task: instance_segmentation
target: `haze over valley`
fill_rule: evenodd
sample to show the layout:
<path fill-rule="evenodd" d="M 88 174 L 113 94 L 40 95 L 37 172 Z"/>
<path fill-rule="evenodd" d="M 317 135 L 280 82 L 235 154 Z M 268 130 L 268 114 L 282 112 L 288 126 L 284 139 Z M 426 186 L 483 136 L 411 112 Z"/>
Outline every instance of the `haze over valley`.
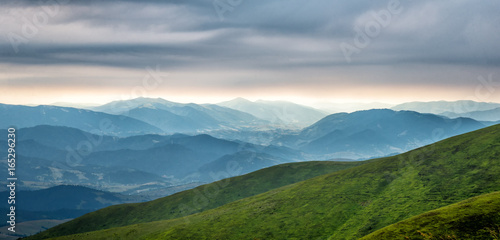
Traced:
<path fill-rule="evenodd" d="M 475 1 L 388 0 L 384 1 L 210 0 L 182 1 L 78 0 L 2 1 L 0 12 L 0 162 L 3 174 L 0 178 L 0 239 L 54 239 L 58 240 L 101 239 L 271 239 L 351 240 L 356 239 L 500 239 L 500 49 L 500 2 L 495 0 Z"/>
<path fill-rule="evenodd" d="M 197 187 L 201 185 L 243 175 L 282 164 L 321 161 L 359 165 L 363 160 L 400 154 L 447 138 L 498 124 L 500 120 L 490 113 L 488 119 L 476 112 L 494 112 L 500 104 L 465 101 L 451 102 L 414 102 L 397 105 L 389 109 L 374 109 L 329 114 L 327 111 L 286 101 L 251 101 L 241 98 L 214 104 L 177 103 L 158 98 L 139 98 L 123 101 L 115 101 L 99 106 L 80 108 L 47 105 L 31 106 L 0 104 L 2 129 L 1 134 L 8 135 L 7 128 L 15 126 L 17 134 L 17 158 L 22 160 L 18 173 L 18 195 L 30 194 L 28 198 L 49 200 L 50 204 L 18 203 L 23 209 L 18 221 L 30 223 L 35 227 L 54 221 L 65 221 L 110 205 L 154 200 Z M 464 111 L 468 106 L 476 106 L 471 112 Z M 0 154 L 7 155 L 6 151 L 2 149 Z"/>

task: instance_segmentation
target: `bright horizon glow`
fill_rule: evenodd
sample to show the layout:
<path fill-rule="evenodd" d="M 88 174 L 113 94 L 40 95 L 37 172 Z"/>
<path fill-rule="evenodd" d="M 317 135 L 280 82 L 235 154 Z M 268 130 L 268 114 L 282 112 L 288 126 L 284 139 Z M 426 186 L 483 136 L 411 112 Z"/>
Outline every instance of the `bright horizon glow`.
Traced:
<path fill-rule="evenodd" d="M 26 21 L 55 2 L 18 1 L 4 4 L 0 16 L 5 37 L 0 39 L 0 103 L 30 105 L 63 102 L 101 104 L 143 96 L 184 103 L 217 103 L 240 97 L 252 100 L 288 101 L 318 107 L 322 102 L 347 103 L 367 103 L 376 102 L 394 104 L 413 102 L 472 100 L 479 102 L 500 102 L 500 32 L 495 24 L 500 19 L 495 11 L 500 5 L 498 1 L 477 2 L 468 0 L 458 3 L 442 1 L 405 1 L 401 3 L 401 13 L 396 14 L 380 27 L 372 14 L 387 8 L 387 2 L 379 1 L 264 1 L 247 1 L 221 20 L 212 5 L 204 2 L 164 1 L 70 1 L 62 6 L 49 6 L 59 12 L 54 14 L 32 34 L 26 34 Z M 367 39 L 360 44 L 360 31 L 364 30 Z M 12 40 L 15 35 L 26 39 L 17 43 Z M 431 8 L 433 15 L 423 20 Z M 346 53 L 346 45 L 352 46 L 350 53 Z"/>
<path fill-rule="evenodd" d="M 178 72 L 165 72 L 158 84 L 151 78 L 144 84 L 144 79 L 148 76 L 146 70 L 142 69 L 137 70 L 103 67 L 91 67 L 69 66 L 57 68 L 58 78 L 75 79 L 64 84 L 52 83 L 42 79 L 50 79 L 57 70 L 52 67 L 33 66 L 23 73 L 21 69 L 17 75 L 0 75 L 0 103 L 26 105 L 47 105 L 55 103 L 65 103 L 99 105 L 119 100 L 127 100 L 139 97 L 160 98 L 179 103 L 219 103 L 240 97 L 253 101 L 261 100 L 272 101 L 287 101 L 314 107 L 326 102 L 341 104 L 346 103 L 382 103 L 395 105 L 407 102 L 415 102 L 471 100 L 479 102 L 500 102 L 500 94 L 491 93 L 478 79 L 473 86 L 433 85 L 419 83 L 409 84 L 359 84 L 360 78 L 353 78 L 353 83 L 337 80 L 352 78 L 348 76 L 344 77 L 338 76 L 326 79 L 319 78 L 321 85 L 304 82 L 310 74 L 303 72 L 294 76 L 284 75 L 290 80 L 288 84 L 275 84 L 263 81 L 259 85 L 248 82 L 235 83 L 230 79 L 253 74 L 250 72 L 230 72 L 226 74 L 215 72 L 209 72 L 205 74 Z M 9 80 L 16 77 L 27 78 L 31 84 L 20 84 Z M 456 73 L 469 79 L 473 79 L 474 73 Z M 193 79 L 208 78 L 201 84 L 196 84 Z M 492 74 L 491 80 L 495 84 L 495 79 Z M 270 77 L 263 76 L 264 81 Z M 271 77 L 277 73 L 269 73 Z M 212 79 L 215 84 L 211 84 Z"/>
<path fill-rule="evenodd" d="M 232 100 L 238 98 L 242 98 L 254 102 L 262 100 L 265 101 L 285 101 L 320 109 L 323 105 L 325 106 L 329 104 L 349 104 L 353 105 L 360 104 L 384 104 L 393 106 L 404 103 L 411 102 L 424 102 L 445 101 L 450 102 L 462 100 L 467 100 L 478 101 L 478 99 L 428 99 L 424 100 L 420 99 L 405 99 L 400 101 L 396 101 L 389 99 L 376 99 L 330 98 L 312 98 L 288 96 L 253 96 L 207 97 L 202 97 L 194 98 L 186 96 L 172 96 L 150 95 L 148 96 L 139 96 L 146 98 L 161 98 L 165 100 L 179 103 L 214 104 Z M 83 107 L 91 107 L 103 105 L 115 101 L 130 100 L 136 98 L 125 98 L 124 95 L 106 95 L 92 96 L 72 94 L 63 94 L 59 96 L 45 97 L 31 95 L 38 100 L 33 102 L 23 100 L 22 98 L 20 101 L 6 102 L 0 102 L 1 104 L 22 105 L 32 106 L 45 105 L 80 105 Z"/>

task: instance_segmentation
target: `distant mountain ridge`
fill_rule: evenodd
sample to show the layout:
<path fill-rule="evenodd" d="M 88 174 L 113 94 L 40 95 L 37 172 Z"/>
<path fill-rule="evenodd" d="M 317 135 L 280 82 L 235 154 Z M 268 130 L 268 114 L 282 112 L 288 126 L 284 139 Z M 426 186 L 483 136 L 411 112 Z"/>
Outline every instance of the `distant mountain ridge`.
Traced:
<path fill-rule="evenodd" d="M 327 115 L 325 112 L 309 107 L 285 101 L 268 101 L 260 100 L 253 102 L 243 98 L 237 98 L 229 101 L 218 103 L 217 105 L 234 109 L 251 114 L 261 119 L 263 119 L 275 125 L 290 125 L 300 127 L 308 126 L 319 120 Z"/>
<path fill-rule="evenodd" d="M 138 98 L 130 100 L 117 101 L 93 108 L 94 110 L 114 114 L 132 117 L 148 123 L 157 127 L 168 133 L 197 133 L 223 129 L 239 129 L 260 127 L 269 124 L 267 121 L 258 118 L 250 114 L 236 110 L 212 104 L 199 104 L 189 103 L 187 104 L 171 102 L 160 98 Z"/>
<path fill-rule="evenodd" d="M 139 135 L 124 138 L 94 135 L 74 128 L 43 125 L 34 127 L 17 129 L 17 151 L 18 158 L 22 158 L 25 165 L 17 171 L 23 180 L 18 184 L 25 189 L 35 189 L 62 184 L 78 184 L 101 189 L 112 190 L 119 192 L 130 192 L 148 188 L 152 190 L 180 185 L 191 184 L 197 182 L 210 182 L 218 180 L 220 176 L 219 172 L 224 172 L 228 164 L 237 164 L 241 171 L 237 172 L 238 175 L 281 163 L 298 161 L 303 160 L 300 152 L 285 147 L 273 146 L 262 146 L 239 141 L 233 141 L 215 138 L 206 134 L 202 134 L 193 136 L 180 134 L 168 135 Z M 7 156 L 5 149 L 0 149 L 0 154 Z M 0 130 L 4 135 L 8 134 L 6 130 Z M 0 140 L 0 143 L 7 145 L 6 141 Z"/>
<path fill-rule="evenodd" d="M 461 117 L 465 117 L 474 119 L 480 121 L 486 121 L 495 122 L 500 121 L 500 107 L 492 109 L 480 111 L 476 111 L 461 113 L 446 112 L 439 114 L 445 116 L 452 118 Z"/>
<path fill-rule="evenodd" d="M 6 129 L 13 126 L 20 128 L 33 127 L 39 125 L 45 125 L 62 126 L 76 128 L 84 131 L 107 135 L 122 136 L 127 136 L 151 133 L 162 133 L 161 129 L 139 120 L 124 116 L 118 116 L 105 113 L 88 110 L 64 107 L 48 106 L 43 105 L 34 107 L 15 105 L 0 104 L 0 129 Z"/>
<path fill-rule="evenodd" d="M 476 111 L 484 111 L 494 109 L 500 107 L 500 103 L 495 103 L 479 102 L 468 100 L 462 100 L 458 101 L 444 101 L 422 102 L 410 102 L 397 105 L 391 108 L 393 110 L 405 110 L 414 111 L 422 113 L 440 114 L 445 112 L 449 112 L 459 114 Z"/>
<path fill-rule="evenodd" d="M 332 114 L 314 121 L 308 117 L 319 118 L 314 109 L 290 103 L 259 101 L 250 103 L 264 105 L 262 113 L 279 113 L 265 121 L 249 113 L 213 104 L 183 104 L 170 102 L 162 99 L 140 99 L 116 102 L 116 107 L 109 105 L 101 106 L 105 111 L 118 110 L 122 115 L 72 108 L 49 106 L 28 107 L 2 104 L 0 108 L 1 113 L 15 113 L 10 116 L 0 116 L 2 123 L 19 121 L 23 127 L 16 126 L 18 159 L 22 159 L 24 165 L 17 170 L 20 177 L 19 189 L 38 189 L 63 184 L 77 184 L 95 188 L 136 195 L 142 193 L 151 196 L 160 197 L 207 183 L 255 171 L 284 163 L 309 160 L 346 159 L 368 159 L 378 156 L 390 156 L 426 145 L 453 136 L 482 128 L 491 123 L 482 123 L 473 119 L 461 117 L 452 119 L 434 114 L 424 114 L 413 111 L 396 111 L 388 109 L 376 109 L 347 113 Z M 226 137 L 239 135 L 248 138 L 266 138 L 265 143 L 251 143 Z M 45 209 L 51 211 L 34 213 L 28 211 L 26 216 L 64 216 L 54 212 L 61 209 Z M 308 121 L 314 124 L 301 129 L 296 124 Z M 81 209 L 76 208 L 66 213 L 81 214 Z M 5 123 L 0 130 L 1 135 L 7 135 Z M 103 128 L 103 121 L 114 128 Z M 220 134 L 218 138 L 211 136 L 211 132 Z M 169 135 L 163 135 L 170 132 L 182 132 Z M 0 144 L 7 145 L 5 140 L 0 140 Z M 5 150 L 0 149 L 0 154 L 5 155 Z M 239 103 L 247 101 L 238 98 Z M 118 202 L 103 200 L 114 204 Z"/>
<path fill-rule="evenodd" d="M 156 218 L 136 219 L 141 213 L 118 218 L 105 218 L 114 212 L 122 216 L 130 210 L 140 213 L 149 212 L 150 216 L 157 217 L 156 212 L 158 208 L 148 208 L 151 203 L 129 208 L 125 206 L 108 208 L 69 222 L 27 239 L 41 239 L 49 237 L 65 236 L 57 239 L 103 239 L 110 238 L 153 239 L 157 238 L 168 239 L 328 239 L 358 239 L 384 227 L 423 213 L 477 196 L 500 190 L 500 171 L 498 159 L 500 134 L 500 124 L 483 129 L 447 139 L 397 156 L 370 160 L 361 165 L 330 173 L 275 189 L 256 195 L 234 201 L 222 206 L 184 217 L 182 208 L 171 206 L 165 209 L 178 218 L 160 221 Z M 109 228 L 109 224 L 115 224 L 122 227 Z M 173 197 L 164 200 L 175 202 Z M 223 187 L 220 193 L 225 193 Z"/>
<path fill-rule="evenodd" d="M 157 107 L 158 108 L 182 106 L 183 104 L 173 102 L 160 98 L 148 98 L 140 97 L 135 99 L 127 100 L 118 100 L 99 106 L 91 108 L 96 111 L 104 112 L 113 114 L 118 115 L 123 114 L 135 108 L 143 106 L 153 108 Z"/>
<path fill-rule="evenodd" d="M 384 109 L 393 107 L 396 104 L 392 104 L 377 102 L 366 103 L 360 102 L 343 102 L 345 103 L 333 102 L 324 101 L 322 102 L 317 102 L 312 104 L 312 106 L 323 111 L 327 112 L 331 114 L 335 113 L 348 112 L 348 113 L 358 111 L 374 109 Z"/>
<path fill-rule="evenodd" d="M 273 144 L 286 146 L 314 154 L 318 156 L 324 155 L 325 159 L 341 157 L 352 158 L 364 158 L 372 156 L 383 156 L 399 152 L 403 152 L 453 136 L 482 128 L 486 126 L 472 119 L 464 118 L 453 119 L 431 114 L 426 114 L 410 111 L 395 111 L 387 109 L 374 109 L 348 113 L 339 113 L 330 115 L 310 126 L 305 128 L 296 135 L 284 135 L 275 140 Z"/>

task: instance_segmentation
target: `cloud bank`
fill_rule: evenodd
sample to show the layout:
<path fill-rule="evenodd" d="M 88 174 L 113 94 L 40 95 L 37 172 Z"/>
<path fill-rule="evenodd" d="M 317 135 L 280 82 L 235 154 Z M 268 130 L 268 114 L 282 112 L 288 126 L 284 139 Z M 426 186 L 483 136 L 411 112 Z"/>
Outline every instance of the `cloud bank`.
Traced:
<path fill-rule="evenodd" d="M 212 89 L 242 92 L 263 89 L 286 90 L 287 94 L 310 95 L 317 91 L 324 97 L 342 97 L 340 89 L 359 89 L 385 86 L 387 90 L 380 92 L 401 91 L 410 87 L 426 87 L 451 91 L 454 98 L 468 98 L 481 83 L 477 78 L 491 74 L 500 83 L 500 18 L 498 1 L 421 1 L 399 0 L 377 1 L 343 1 L 251 0 L 143 1 L 109 0 L 101 1 L 65 0 L 31 1 L 7 1 L 0 11 L 0 22 L 2 29 L 0 40 L 0 87 L 4 90 L 35 87 L 116 87 L 129 88 L 139 83 L 146 68 L 158 66 L 172 74 L 168 81 L 153 94 L 169 94 L 167 90 L 182 89 L 188 95 L 190 89 L 195 92 Z M 37 72 L 27 73 L 26 68 Z M 500 101 L 492 96 L 491 101 Z M 371 98 L 377 98 L 376 92 Z"/>

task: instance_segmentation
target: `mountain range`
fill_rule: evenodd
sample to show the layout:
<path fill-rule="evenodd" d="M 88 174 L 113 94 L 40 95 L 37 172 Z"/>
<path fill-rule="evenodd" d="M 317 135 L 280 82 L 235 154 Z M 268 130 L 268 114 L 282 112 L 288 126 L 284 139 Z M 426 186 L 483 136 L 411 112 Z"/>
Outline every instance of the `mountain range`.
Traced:
<path fill-rule="evenodd" d="M 85 131 L 103 135 L 128 136 L 149 133 L 162 133 L 161 129 L 136 119 L 124 116 L 120 116 L 82 109 L 64 107 L 48 106 L 40 105 L 42 106 L 31 107 L 19 105 L 12 105 L 0 104 L 0 128 L 5 129 L 12 127 L 20 128 L 33 127 L 39 125 L 44 125 L 63 126 L 75 128 Z"/>
<path fill-rule="evenodd" d="M 323 101 L 321 102 L 317 102 L 310 105 L 315 108 L 330 114 L 337 113 L 346 112 L 348 113 L 358 111 L 374 109 L 388 109 L 396 105 L 392 104 L 377 102 L 370 102 L 366 103 L 360 102 L 335 102 Z"/>
<path fill-rule="evenodd" d="M 487 195 L 460 203 L 467 199 L 500 190 L 500 166 L 498 161 L 500 150 L 500 124 L 450 138 L 400 155 L 361 162 L 356 166 L 351 166 L 288 185 L 274 185 L 260 194 L 219 202 L 217 197 L 234 196 L 250 190 L 243 186 L 258 186 L 271 183 L 268 177 L 273 176 L 272 172 L 261 176 L 253 174 L 227 179 L 212 185 L 200 186 L 195 190 L 180 193 L 148 203 L 132 205 L 122 205 L 103 209 L 45 231 L 27 239 L 39 239 L 61 236 L 56 239 L 105 239 L 113 237 L 123 239 L 287 239 L 358 239 L 397 222 L 437 209 L 423 217 L 431 217 L 444 211 L 438 208 L 450 205 L 451 209 L 463 209 L 475 214 L 475 218 L 463 218 L 468 224 L 463 226 L 483 229 L 500 224 L 498 214 L 491 205 L 497 201 L 496 195 Z M 450 221 L 446 218 L 434 218 L 432 224 L 438 226 L 461 226 L 458 221 Z M 462 236 L 463 231 L 455 227 L 439 231 L 451 235 Z M 278 166 L 265 170 L 275 172 L 279 177 L 278 170 L 289 171 Z M 468 232 L 474 237 L 484 236 L 484 232 Z M 239 187 L 225 189 L 232 183 L 238 183 Z M 418 229 L 429 225 L 416 225 L 414 229 Z M 495 222 L 486 222 L 479 219 L 489 219 Z M 451 218 L 460 219 L 459 213 Z M 157 211 L 167 211 L 163 215 Z M 480 208 L 481 204 L 489 208 Z M 413 236 L 419 233 L 409 232 Z M 213 201 L 220 204 L 211 205 Z"/>
<path fill-rule="evenodd" d="M 236 223 L 244 220 L 215 212 L 217 207 L 245 216 L 252 211 L 245 205 L 237 205 L 239 201 L 248 201 L 264 209 L 276 203 L 266 201 L 266 191 L 276 191 L 277 198 L 287 198 L 286 194 L 276 189 L 314 177 L 284 166 L 300 166 L 308 173 L 314 165 L 316 176 L 327 173 L 316 168 L 342 172 L 368 165 L 376 172 L 383 169 L 373 162 L 383 160 L 355 161 L 383 156 L 394 156 L 383 159 L 398 159 L 413 152 L 397 155 L 430 144 L 426 149 L 443 148 L 438 141 L 495 124 L 497 107 L 492 103 L 480 103 L 469 101 L 447 102 L 407 103 L 393 108 L 415 108 L 422 112 L 448 110 L 439 114 L 423 113 L 404 110 L 376 109 L 328 115 L 322 111 L 293 103 L 277 101 L 249 101 L 241 98 L 218 104 L 189 104 L 169 102 L 163 99 L 140 98 L 131 100 L 119 101 L 85 110 L 67 107 L 0 105 L 2 124 L 0 134 L 6 136 L 9 123 L 16 128 L 16 156 L 23 164 L 16 169 L 20 179 L 18 190 L 51 190 L 55 198 L 67 191 L 53 191 L 51 187 L 62 185 L 79 185 L 112 192 L 102 203 L 117 204 L 120 200 L 110 201 L 112 194 L 132 194 L 130 202 L 160 198 L 157 203 L 172 207 L 161 215 L 146 214 L 140 222 L 146 224 L 152 219 L 172 221 L 167 224 L 177 233 L 178 216 L 202 224 L 186 226 L 192 230 L 213 228 L 202 223 L 213 215 Z M 408 216 L 395 209 L 396 215 L 389 213 L 387 218 L 368 220 L 357 215 L 356 208 L 337 199 L 336 204 L 353 208 L 344 212 L 351 222 L 336 226 L 341 231 L 330 236 L 334 239 L 347 238 L 357 230 L 356 238 Z M 78 216 L 104 206 L 89 207 L 95 197 L 94 190 L 82 189 L 80 199 L 88 199 L 79 203 L 83 208 L 75 207 L 70 199 L 68 209 L 52 209 L 50 203 L 38 205 L 41 209 L 20 210 L 26 221 L 44 219 L 57 221 Z M 122 222 L 114 218 L 106 219 L 103 226 L 79 231 L 90 231 L 113 227 L 126 227 L 135 221 L 127 214 Z M 187 212 L 186 207 L 163 196 L 182 196 L 183 201 L 195 198 L 197 203 L 208 201 L 209 204 L 196 205 Z M 347 175 L 339 175 L 339 180 L 329 183 L 340 186 L 340 190 L 321 187 L 358 199 L 347 191 Z M 384 178 L 402 181 L 391 164 L 385 166 Z M 364 183 L 371 201 L 380 202 L 378 190 Z M 206 187 L 214 189 L 235 179 L 244 183 L 210 192 Z M 470 154 L 470 148 L 457 147 L 448 157 L 454 160 L 456 154 Z M 316 191 L 316 185 L 306 185 L 308 190 L 290 190 L 297 195 Z M 291 204 L 283 200 L 277 200 L 286 208 L 292 206 L 301 209 L 299 205 Z M 334 159 L 347 162 L 295 162 Z M 421 210 L 431 210 L 431 204 L 415 210 L 410 214 L 419 214 Z M 242 192 L 252 188 L 252 184 L 262 185 L 259 191 Z M 326 202 L 311 197 L 311 202 L 326 206 Z M 383 205 L 377 204 L 371 211 L 387 214 L 378 210 Z M 213 203 L 210 193 L 222 196 Z M 362 174 L 346 173 L 356 177 L 361 176 L 360 182 L 365 181 Z M 270 185 L 265 181 L 279 181 L 280 185 Z M 317 235 L 309 233 L 298 238 L 309 238 Z M 263 234 L 259 238 L 276 238 L 276 236 Z M 6 149 L 0 149 L 0 155 L 7 156 Z M 224 208 L 235 203 L 238 209 Z M 208 238 L 226 238 L 221 235 L 212 235 Z M 218 181 L 216 185 L 196 186 Z M 262 173 L 271 174 L 273 179 L 266 178 Z M 296 218 L 295 213 L 288 212 L 288 217 Z M 290 180 L 277 180 L 281 175 Z M 7 146 L 6 140 L 0 140 L 0 144 Z M 298 174 L 297 178 L 289 177 L 291 173 Z M 423 191 L 429 191 L 428 186 L 424 184 Z M 259 220 L 266 223 L 272 217 Z M 270 230 L 277 226 L 268 223 Z M 466 112 L 474 108 L 482 111 Z M 216 231 L 225 227 L 216 225 Z M 192 238 L 205 238 L 204 234 Z M 265 196 L 257 199 L 257 193 Z M 317 218 L 308 218 L 312 223 Z M 479 189 L 477 193 L 488 193 Z M 137 209 L 144 212 L 140 204 Z M 373 176 L 376 182 L 380 176 Z M 352 228 L 344 224 L 354 224 Z M 6 159 L 0 159 L 6 165 Z M 323 223 L 317 223 L 322 229 Z M 308 211 L 314 213 L 316 208 Z"/>
<path fill-rule="evenodd" d="M 137 99 L 117 101 L 93 108 L 94 110 L 112 114 L 132 117 L 148 123 L 157 127 L 168 133 L 193 133 L 224 129 L 241 129 L 259 127 L 269 123 L 250 114 L 236 110 L 212 104 L 203 104 L 201 105 L 192 103 L 186 104 L 172 102 L 159 98 L 155 99 L 147 98 L 137 98 Z"/>
<path fill-rule="evenodd" d="M 298 149 L 311 154 L 317 159 L 342 158 L 350 158 L 354 159 L 388 155 L 407 151 L 456 135 L 482 128 L 486 125 L 472 119 L 464 118 L 451 119 L 431 114 L 426 114 L 410 111 L 395 111 L 387 109 L 375 109 L 356 112 L 332 114 L 326 117 L 296 134 L 279 136 L 272 144 Z"/>
<path fill-rule="evenodd" d="M 451 118 L 464 117 L 471 118 L 480 121 L 485 121 L 496 122 L 500 121 L 500 107 L 494 109 L 479 111 L 475 111 L 463 113 L 444 112 L 439 115 L 441 115 L 446 116 Z"/>
<path fill-rule="evenodd" d="M 462 114 L 470 112 L 491 110 L 500 107 L 500 103 L 495 103 L 479 102 L 468 100 L 462 100 L 458 101 L 443 101 L 421 102 L 410 102 L 397 105 L 391 108 L 392 109 L 397 111 L 404 110 L 414 111 L 422 113 L 442 114 L 447 112 L 450 113 Z"/>
<path fill-rule="evenodd" d="M 303 129 L 266 132 L 262 130 L 227 130 L 234 133 L 220 131 L 217 139 L 207 134 L 193 135 L 174 134 L 170 135 L 146 134 L 129 131 L 83 131 L 99 124 L 99 118 L 116 119 L 120 124 L 133 118 L 86 110 L 46 106 L 33 107 L 2 105 L 3 108 L 35 115 L 43 113 L 45 117 L 41 119 L 33 118 L 29 120 L 32 127 L 18 129 L 17 136 L 19 155 L 25 157 L 31 164 L 19 170 L 32 184 L 23 186 L 29 189 L 37 189 L 62 184 L 78 184 L 100 189 L 122 192 L 133 192 L 143 188 L 147 185 L 156 186 L 148 189 L 156 191 L 163 188 L 200 182 L 210 182 L 218 180 L 215 173 L 223 172 L 227 165 L 237 164 L 242 170 L 237 174 L 242 174 L 278 164 L 305 160 L 354 159 L 365 159 L 404 152 L 452 136 L 485 127 L 483 123 L 467 118 L 451 119 L 431 114 L 424 114 L 408 111 L 396 111 L 385 109 L 378 109 L 346 113 L 332 114 Z M 219 113 L 240 113 L 246 116 L 251 114 L 214 105 L 206 106 L 174 103 L 161 99 L 141 99 L 120 101 L 102 106 L 94 110 L 109 111 L 113 108 L 123 114 L 128 110 L 135 111 L 144 106 L 153 106 L 153 111 L 178 107 L 193 109 L 202 109 L 198 113 L 217 111 L 210 116 L 215 116 Z M 78 127 L 39 125 L 47 123 L 48 119 Z M 83 124 L 83 116 L 94 119 L 88 122 L 95 124 Z M 135 178 L 133 186 L 122 187 Z M 240 139 L 257 139 L 253 144 Z M 265 139 L 268 144 L 263 144 L 258 139 Z M 269 104 L 261 101 L 257 104 Z"/>
<path fill-rule="evenodd" d="M 231 141 L 217 138 L 204 134 L 192 136 L 180 134 L 168 135 L 140 135 L 123 138 L 91 134 L 74 128 L 43 125 L 34 127 L 17 129 L 17 157 L 23 160 L 23 165 L 18 168 L 18 175 L 23 181 L 19 183 L 21 188 L 28 189 L 39 189 L 61 184 L 77 184 L 110 191 L 132 193 L 141 189 L 158 190 L 164 188 L 201 182 L 212 182 L 227 176 L 222 174 L 226 171 L 226 165 L 237 165 L 241 170 L 232 174 L 242 174 L 277 164 L 303 160 L 300 152 L 284 147 L 256 145 L 239 141 Z M 0 154 L 7 156 L 6 149 L 0 149 Z M 6 130 L 2 130 L 3 134 L 7 134 Z M 5 159 L 0 161 L 7 163 Z M 6 141 L 2 141 L 7 146 Z"/>

